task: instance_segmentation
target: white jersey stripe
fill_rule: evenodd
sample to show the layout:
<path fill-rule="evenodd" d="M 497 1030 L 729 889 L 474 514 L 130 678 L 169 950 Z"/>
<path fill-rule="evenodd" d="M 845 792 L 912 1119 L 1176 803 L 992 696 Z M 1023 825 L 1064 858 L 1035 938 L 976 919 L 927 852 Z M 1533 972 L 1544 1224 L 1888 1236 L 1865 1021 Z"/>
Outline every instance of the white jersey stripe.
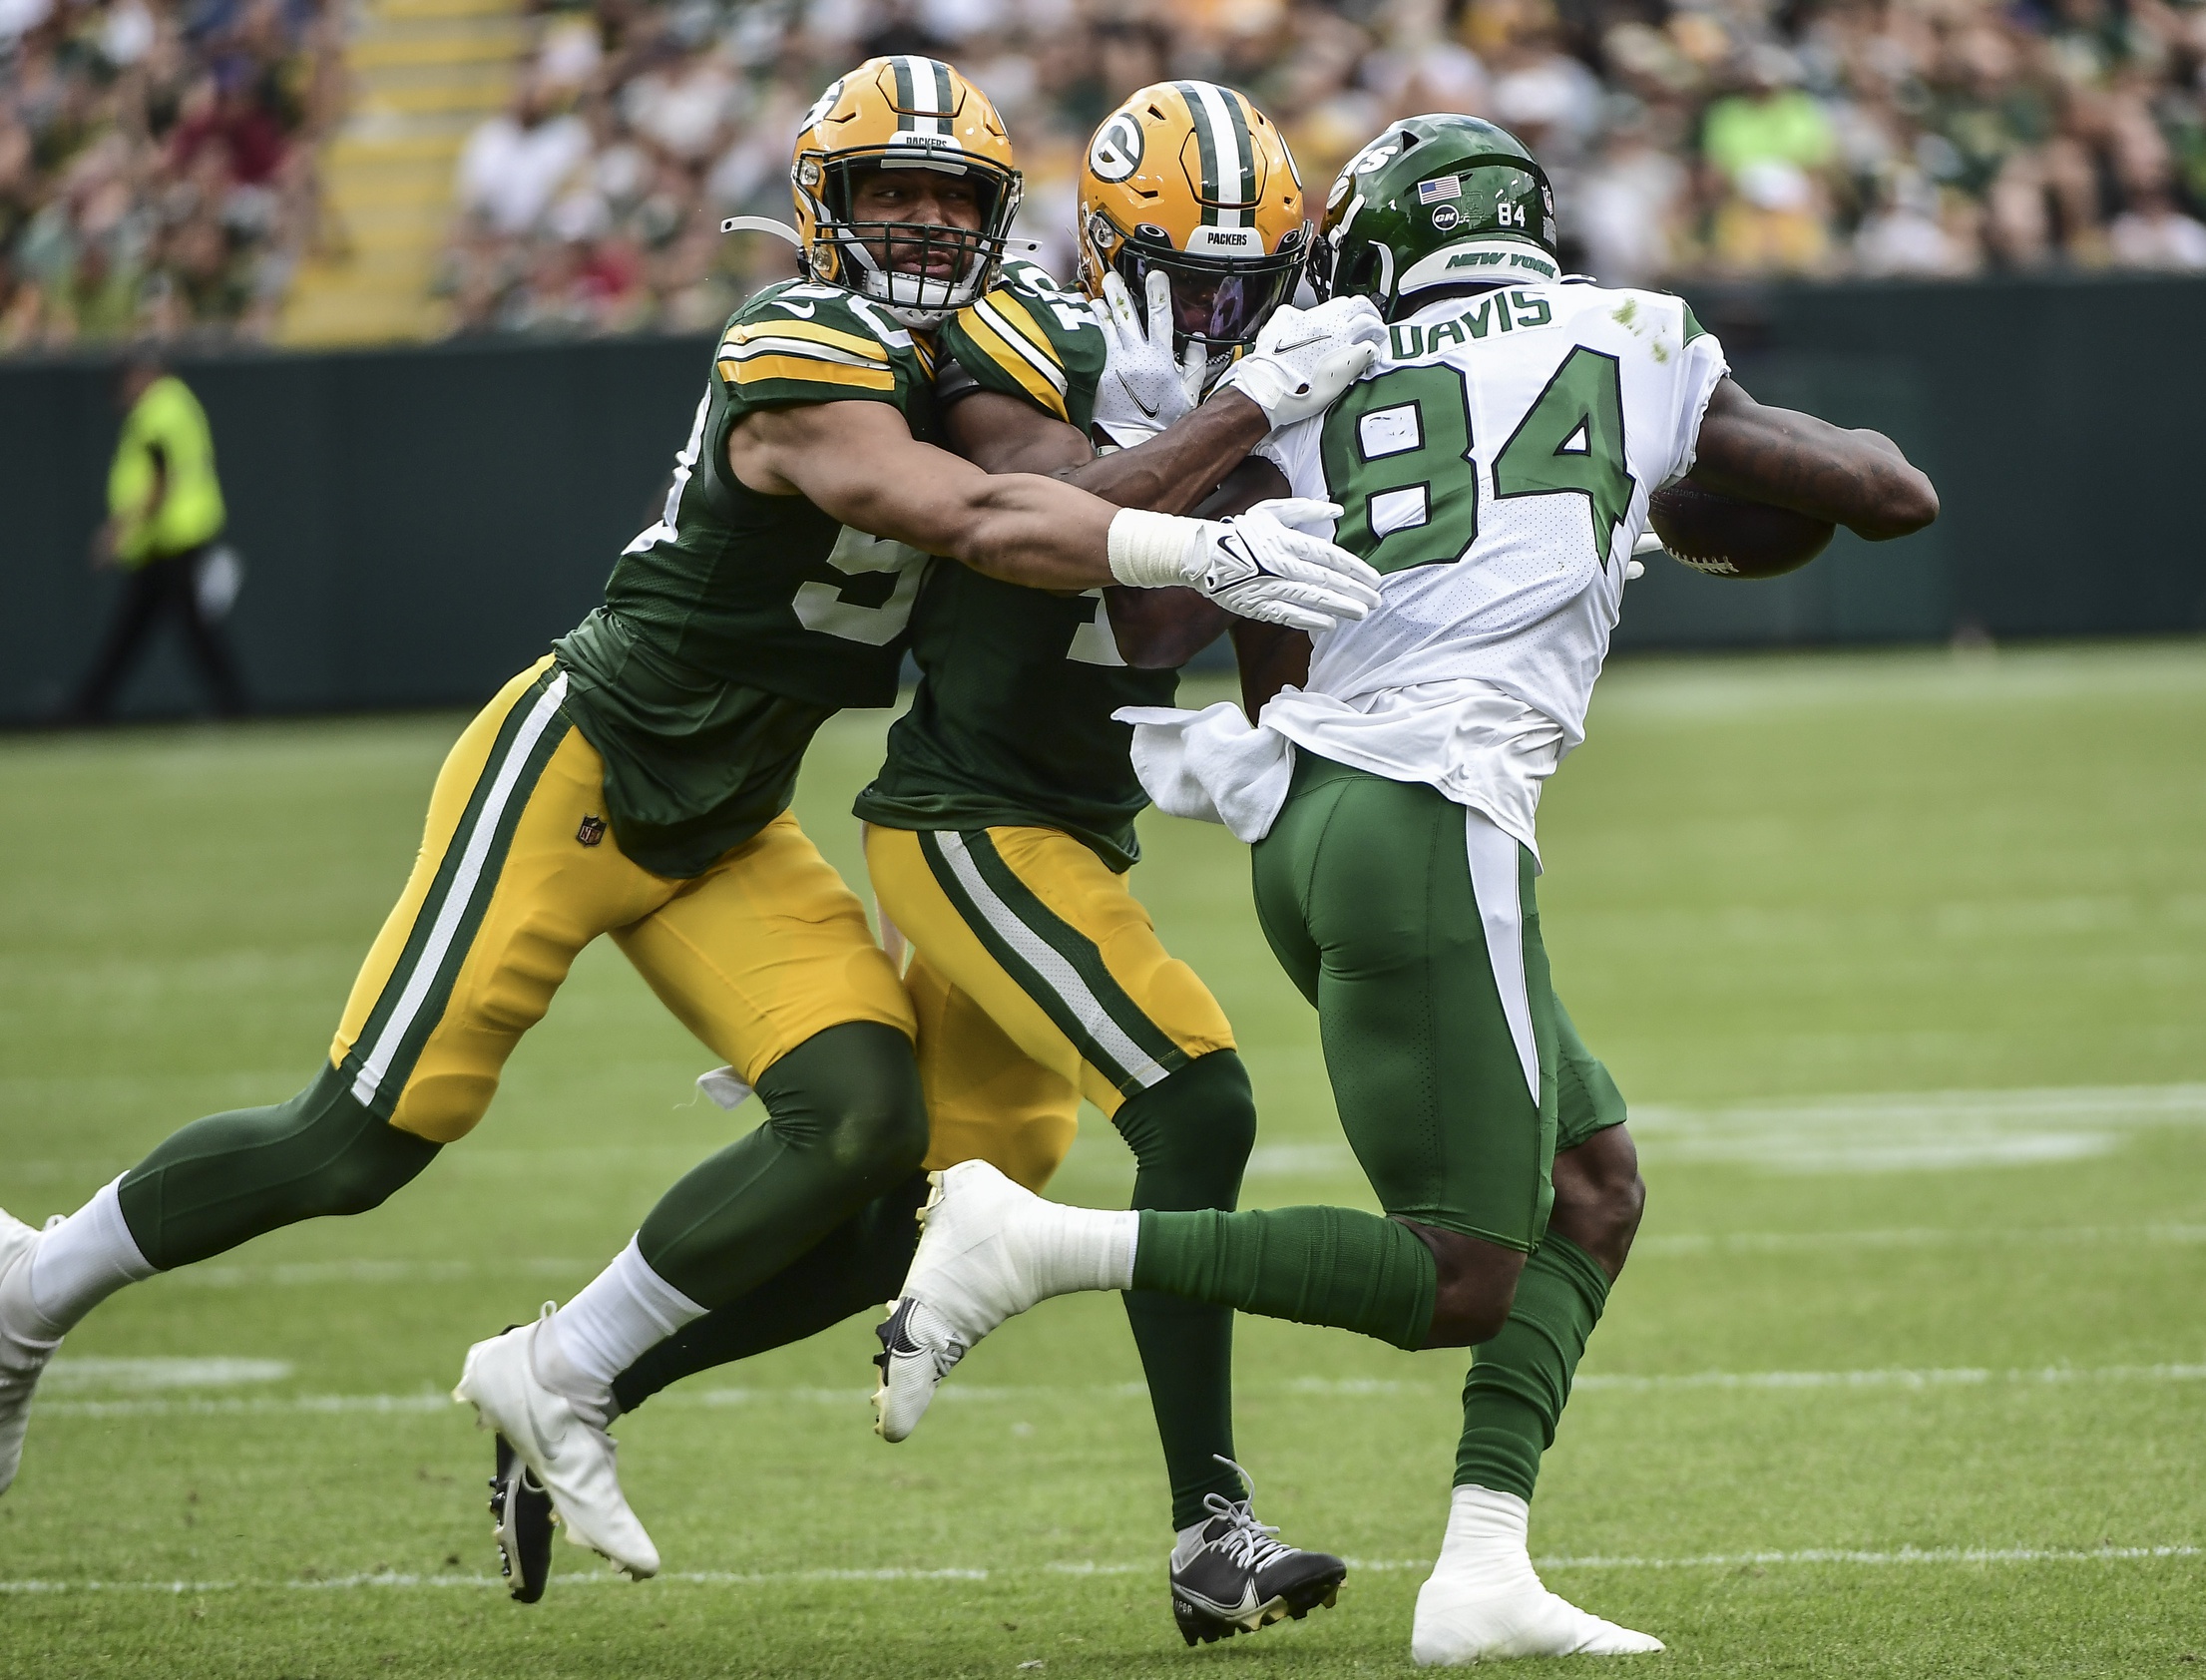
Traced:
<path fill-rule="evenodd" d="M 1529 989 L 1524 962 L 1519 843 L 1479 809 L 1466 807 L 1467 851 L 1474 892 L 1500 997 L 1535 1108 L 1541 1098 L 1541 1072 L 1537 1043 L 1529 1008 Z"/>
<path fill-rule="evenodd" d="M 1131 1040 L 1116 1023 L 1070 963 L 1017 915 L 988 884 L 972 858 L 961 833 L 940 830 L 933 835 L 959 882 L 999 936 L 1016 951 L 1074 1014 L 1090 1037 L 1145 1089 L 1166 1078 L 1169 1071 Z"/>
<path fill-rule="evenodd" d="M 399 998 L 352 1087 L 352 1097 L 363 1105 L 370 1104 L 435 981 L 481 880 L 483 867 L 521 773 L 534 748 L 558 713 L 568 686 L 567 674 L 561 671 L 540 696 L 511 743 L 467 838 L 461 859 L 427 941 Z"/>

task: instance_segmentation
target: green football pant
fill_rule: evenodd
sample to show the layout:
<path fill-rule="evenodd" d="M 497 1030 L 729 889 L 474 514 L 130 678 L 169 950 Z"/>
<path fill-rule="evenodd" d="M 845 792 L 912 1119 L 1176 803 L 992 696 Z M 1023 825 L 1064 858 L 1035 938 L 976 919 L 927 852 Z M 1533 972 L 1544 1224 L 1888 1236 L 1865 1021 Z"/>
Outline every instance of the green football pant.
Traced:
<path fill-rule="evenodd" d="M 614 1381 L 614 1397 L 625 1413 L 684 1377 L 804 1339 L 864 1310 L 877 1309 L 900 1291 L 920 1234 L 914 1215 L 926 1196 L 926 1179 L 919 1175 L 868 1206 L 788 1267 L 653 1348 Z M 1238 1479 L 1218 1459 L 1232 1459 L 1231 1312 L 1174 1296 L 1134 1292 L 1124 1298 L 1149 1387 L 1172 1491 L 1174 1527 L 1202 1520 L 1208 1493 L 1239 1497 Z M 1234 1051 L 1202 1056 L 1121 1105 L 1112 1118 L 1136 1156 L 1134 1208 L 1232 1207 L 1257 1121 L 1245 1069 Z"/>

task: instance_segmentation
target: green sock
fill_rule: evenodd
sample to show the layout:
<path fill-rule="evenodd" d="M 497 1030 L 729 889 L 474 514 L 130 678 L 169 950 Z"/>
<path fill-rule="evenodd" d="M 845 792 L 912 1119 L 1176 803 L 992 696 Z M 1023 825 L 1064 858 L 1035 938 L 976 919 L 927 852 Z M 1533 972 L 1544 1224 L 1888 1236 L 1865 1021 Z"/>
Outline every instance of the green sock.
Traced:
<path fill-rule="evenodd" d="M 855 1021 L 826 1029 L 777 1060 L 758 1077 L 757 1091 L 769 1118 L 749 1134 L 692 1169 L 659 1201 L 638 1232 L 639 1251 L 658 1276 L 706 1309 L 726 1305 L 774 1276 L 868 1202 L 890 1191 L 919 1167 L 927 1145 L 927 1121 L 910 1041 L 892 1026 Z"/>
<path fill-rule="evenodd" d="M 655 1394 L 681 1378 L 799 1341 L 869 1308 L 878 1309 L 899 1291 L 920 1234 L 916 1216 L 930 1189 L 925 1174 L 916 1172 L 887 1195 L 870 1202 L 795 1261 L 750 1291 L 715 1309 L 651 1349 L 612 1382 L 614 1397 L 622 1412 L 632 1412 Z"/>
<path fill-rule="evenodd" d="M 1464 1425 L 1454 1482 L 1532 1498 L 1543 1454 L 1552 1443 L 1583 1349 L 1601 1314 L 1611 1284 L 1607 1274 L 1587 1252 L 1551 1231 L 1524 1269 L 1509 1319 L 1499 1336 L 1479 1347 L 1464 1390 Z"/>
<path fill-rule="evenodd" d="M 326 1062 L 310 1085 L 282 1104 L 209 1115 L 175 1132 L 126 1175 L 118 1191 L 123 1217 L 146 1260 L 162 1271 L 203 1260 L 268 1231 L 312 1217 L 356 1213 L 373 1208 L 423 1170 L 440 1146 L 388 1123 L 351 1098 L 349 1076 Z"/>
<path fill-rule="evenodd" d="M 1206 1518 L 1205 1495 L 1214 1491 L 1234 1500 L 1243 1496 L 1238 1476 L 1217 1460 L 1233 1460 L 1231 1374 L 1233 1314 L 1229 1306 L 1135 1289 L 1122 1296 L 1147 1381 L 1171 1489 L 1173 1528 L 1179 1529 Z M 1139 1162 L 1130 1205 L 1143 1210 L 1233 1209 L 1256 1128 L 1256 1113 L 1245 1065 L 1229 1049 L 1203 1055 L 1122 1104 L 1112 1118 Z"/>
<path fill-rule="evenodd" d="M 1141 1212 L 1132 1278 L 1133 1288 L 1159 1291 L 1295 1322 L 1349 1329 L 1410 1351 L 1421 1347 L 1430 1327 L 1437 1282 L 1437 1266 L 1426 1244 L 1403 1224 L 1363 1212 L 1327 1206 L 1242 1211 Z"/>

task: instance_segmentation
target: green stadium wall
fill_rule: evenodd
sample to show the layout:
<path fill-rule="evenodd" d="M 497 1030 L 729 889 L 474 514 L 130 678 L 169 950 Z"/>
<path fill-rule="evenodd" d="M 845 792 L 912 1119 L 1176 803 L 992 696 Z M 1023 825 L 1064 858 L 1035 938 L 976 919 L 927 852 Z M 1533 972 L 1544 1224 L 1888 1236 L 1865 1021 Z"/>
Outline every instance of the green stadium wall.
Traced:
<path fill-rule="evenodd" d="M 1692 299 L 1757 396 L 1892 433 L 1940 484 L 1945 514 L 1930 532 L 1882 546 L 1841 536 L 1826 557 L 1795 577 L 1759 585 L 1706 580 L 1658 557 L 1627 593 L 1618 648 L 1753 646 L 2187 632 L 2206 628 L 2206 561 L 2191 504 L 2206 475 L 2206 281 L 2126 278 L 1709 290 Z M 229 626 L 258 706 L 288 712 L 476 703 L 591 608 L 614 556 L 653 517 L 706 373 L 710 341 L 686 337 L 556 343 L 499 341 L 369 352 L 177 359 L 210 413 L 246 584 Z M 66 360 L 0 363 L 0 722 L 27 723 L 53 710 L 90 657 L 119 581 L 84 564 L 117 428 L 111 364 Z M 198 699 L 171 635 L 126 696 L 130 715 L 189 711 Z"/>

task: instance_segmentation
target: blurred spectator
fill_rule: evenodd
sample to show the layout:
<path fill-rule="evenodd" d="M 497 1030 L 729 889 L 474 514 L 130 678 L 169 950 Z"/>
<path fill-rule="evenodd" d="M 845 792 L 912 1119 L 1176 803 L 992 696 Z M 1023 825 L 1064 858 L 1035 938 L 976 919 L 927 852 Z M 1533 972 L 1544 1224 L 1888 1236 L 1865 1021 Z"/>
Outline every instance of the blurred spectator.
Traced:
<path fill-rule="evenodd" d="M 532 0 L 533 34 L 512 108 L 469 138 L 439 279 L 454 331 L 601 332 L 695 326 L 793 263 L 782 241 L 715 233 L 726 214 L 787 215 L 787 145 L 799 115 L 828 81 L 870 53 L 914 51 L 953 57 L 1000 104 L 1029 180 L 1019 230 L 1061 269 L 1069 263 L 1074 179 L 1089 131 L 1129 90 L 1161 77 L 1206 76 L 1241 86 L 1279 121 L 1296 150 L 1315 212 L 1336 169 L 1391 118 L 1439 108 L 1492 116 L 1533 145 L 1556 182 L 1566 257 L 1610 279 L 1667 284 L 1705 274 L 1967 275 L 1993 269 L 2188 266 L 2206 202 L 2206 5 L 2199 0 Z M 271 321 L 299 255 L 320 235 L 311 154 L 333 121 L 337 28 L 329 0 L 0 0 L 0 351 L 144 331 L 250 337 Z"/>
<path fill-rule="evenodd" d="M 0 352 L 117 341 L 136 335 L 215 340 L 260 337 L 272 326 L 299 254 L 322 237 L 315 153 L 339 116 L 339 27 L 325 0 L 246 0 L 187 6 L 168 0 L 0 0 Z"/>
<path fill-rule="evenodd" d="M 2133 207 L 2115 219 L 2110 229 L 2110 242 L 2114 260 L 2128 267 L 2194 271 L 2206 270 L 2206 224 L 2177 210 L 2165 186 L 2143 189 Z"/>
<path fill-rule="evenodd" d="M 246 710 L 243 690 L 220 625 L 237 585 L 237 563 L 230 552 L 214 548 L 226 519 L 207 416 L 188 386 L 143 350 L 129 360 L 118 381 L 118 405 L 125 415 L 108 485 L 109 516 L 93 540 L 93 563 L 122 569 L 127 578 L 104 643 L 64 716 L 72 723 L 103 720 L 164 619 L 175 618 L 219 713 L 232 717 Z"/>

